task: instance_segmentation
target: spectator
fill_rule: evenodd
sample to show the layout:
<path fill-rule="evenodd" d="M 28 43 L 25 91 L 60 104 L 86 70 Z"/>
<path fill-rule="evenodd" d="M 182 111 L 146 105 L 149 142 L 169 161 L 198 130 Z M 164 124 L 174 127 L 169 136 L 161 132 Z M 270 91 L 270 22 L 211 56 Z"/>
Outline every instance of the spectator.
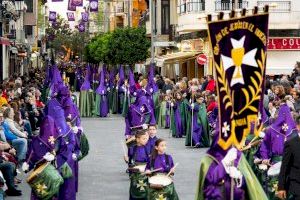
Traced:
<path fill-rule="evenodd" d="M 208 83 L 205 90 L 211 92 L 209 93 L 213 93 L 215 90 L 215 82 L 212 75 L 208 75 L 207 78 Z"/>
<path fill-rule="evenodd" d="M 26 156 L 27 150 L 27 134 L 18 130 L 17 129 L 14 124 L 14 121 L 12 120 L 14 116 L 14 113 L 12 108 L 6 108 L 6 109 L 3 114 L 0 111 L 0 122 L 3 122 L 3 116 L 5 120 L 4 121 L 2 124 L 3 129 L 5 134 L 6 140 L 16 149 L 17 157 L 19 164 L 22 164 Z"/>

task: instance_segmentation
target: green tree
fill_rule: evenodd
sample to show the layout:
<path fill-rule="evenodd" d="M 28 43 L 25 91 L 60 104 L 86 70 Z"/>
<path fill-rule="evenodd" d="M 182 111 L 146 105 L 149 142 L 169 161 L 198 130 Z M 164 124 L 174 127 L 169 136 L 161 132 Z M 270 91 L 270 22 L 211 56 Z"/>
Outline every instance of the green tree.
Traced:
<path fill-rule="evenodd" d="M 149 39 L 146 36 L 146 31 L 145 27 L 133 28 L 128 27 L 121 29 L 117 29 L 114 31 L 112 33 L 109 44 L 109 58 L 112 58 L 111 64 L 125 64 L 132 65 L 146 60 L 149 55 L 149 49 L 151 44 Z"/>

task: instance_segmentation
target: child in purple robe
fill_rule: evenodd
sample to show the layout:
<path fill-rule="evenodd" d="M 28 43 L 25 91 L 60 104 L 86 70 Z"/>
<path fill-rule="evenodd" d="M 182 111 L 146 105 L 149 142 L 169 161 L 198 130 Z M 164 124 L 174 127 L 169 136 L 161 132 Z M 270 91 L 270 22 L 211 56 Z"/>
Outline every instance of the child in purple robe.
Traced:
<path fill-rule="evenodd" d="M 175 171 L 175 168 L 173 160 L 171 156 L 167 154 L 166 153 L 166 141 L 162 139 L 157 139 L 159 140 L 156 140 L 154 149 L 148 162 L 146 167 L 146 171 L 145 173 L 149 175 L 152 174 L 150 170 L 158 170 L 154 173 L 173 175 Z M 158 199 L 162 198 L 167 199 L 178 200 L 179 198 L 175 189 L 175 187 L 173 181 L 170 185 L 166 186 L 165 186 L 161 189 L 149 188 L 148 193 L 148 198 L 146 199 Z"/>
<path fill-rule="evenodd" d="M 166 141 L 163 139 L 160 138 L 156 140 L 154 147 L 154 149 L 148 162 L 147 163 L 146 169 L 146 173 L 150 174 L 150 170 L 155 170 L 160 169 L 160 170 L 156 172 L 164 173 L 168 173 L 171 172 L 172 175 L 175 172 L 173 159 L 172 158 L 170 155 L 166 154 L 166 148 L 167 150 Z"/>
<path fill-rule="evenodd" d="M 138 130 L 136 134 L 135 135 L 136 141 L 136 145 L 129 147 L 128 152 L 128 157 L 125 157 L 125 161 L 128 162 L 129 166 L 135 166 L 135 165 L 148 162 L 150 153 L 146 145 L 149 139 L 149 136 L 147 131 L 143 130 Z"/>
<path fill-rule="evenodd" d="M 146 145 L 148 149 L 148 150 L 151 154 L 154 148 L 155 144 L 155 142 L 156 142 L 158 138 L 156 136 L 157 132 L 157 128 L 156 125 L 149 125 L 148 127 L 149 139 L 147 144 Z"/>

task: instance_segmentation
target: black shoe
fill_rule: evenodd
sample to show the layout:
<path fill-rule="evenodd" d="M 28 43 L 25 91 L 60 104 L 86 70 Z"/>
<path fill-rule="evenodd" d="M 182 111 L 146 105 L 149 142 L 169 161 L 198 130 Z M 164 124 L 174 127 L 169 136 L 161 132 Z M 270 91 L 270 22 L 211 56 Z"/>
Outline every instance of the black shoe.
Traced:
<path fill-rule="evenodd" d="M 12 190 L 6 190 L 6 192 L 5 192 L 7 196 L 21 196 L 22 195 L 22 191 L 20 190 L 14 189 Z"/>

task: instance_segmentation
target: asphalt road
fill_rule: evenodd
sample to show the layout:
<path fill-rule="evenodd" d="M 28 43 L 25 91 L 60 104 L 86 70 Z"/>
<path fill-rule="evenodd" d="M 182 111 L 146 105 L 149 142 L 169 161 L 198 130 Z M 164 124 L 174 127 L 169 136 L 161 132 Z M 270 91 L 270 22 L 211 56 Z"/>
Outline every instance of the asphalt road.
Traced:
<path fill-rule="evenodd" d="M 125 128 L 124 118 L 115 115 L 108 118 L 83 118 L 82 120 L 84 131 L 87 135 L 90 143 L 90 152 L 88 156 L 80 162 L 79 192 L 76 199 L 83 200 L 128 200 L 129 184 L 129 180 L 128 176 L 125 172 L 126 166 L 123 160 L 123 151 L 121 146 L 121 142 L 124 138 L 124 126 Z M 176 189 L 181 200 L 194 200 L 197 184 L 198 172 L 200 161 L 207 149 L 198 149 L 188 148 L 184 146 L 184 139 L 169 138 L 169 131 L 164 129 L 158 129 L 158 136 L 167 140 L 167 153 L 172 155 L 175 163 L 179 163 L 178 167 L 177 167 L 174 179 Z M 19 187 L 23 192 L 23 196 L 16 198 L 8 197 L 7 200 L 30 200 L 30 189 L 28 185 L 25 181 L 24 175 L 20 175 L 19 177 L 23 178 L 23 182 Z"/>

